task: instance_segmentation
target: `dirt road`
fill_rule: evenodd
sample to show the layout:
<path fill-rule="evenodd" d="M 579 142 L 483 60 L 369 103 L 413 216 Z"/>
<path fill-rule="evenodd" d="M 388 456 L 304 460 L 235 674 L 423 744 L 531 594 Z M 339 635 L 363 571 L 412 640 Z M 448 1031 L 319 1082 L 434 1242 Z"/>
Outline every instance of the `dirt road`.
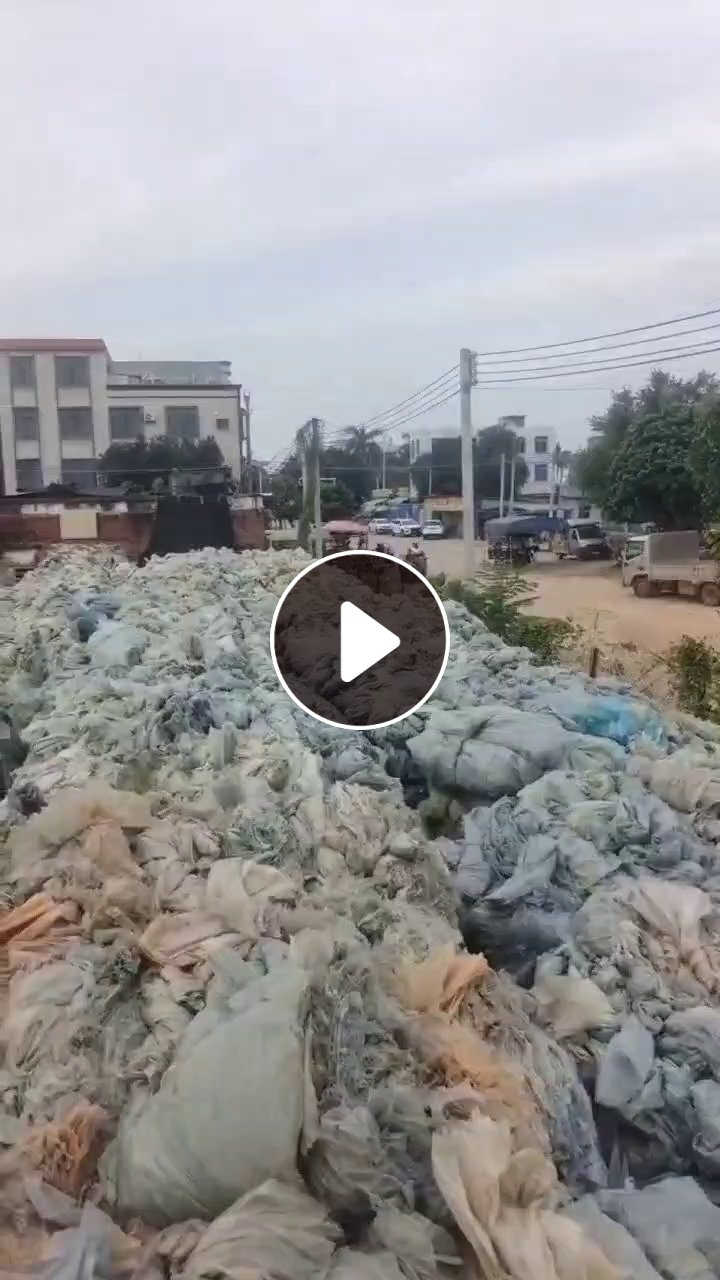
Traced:
<path fill-rule="evenodd" d="M 720 610 L 708 608 L 687 599 L 667 597 L 645 600 L 638 600 L 630 589 L 623 588 L 619 569 L 604 563 L 586 563 L 570 560 L 558 561 L 551 555 L 542 555 L 527 572 L 528 580 L 537 585 L 537 597 L 531 609 L 544 616 L 568 617 L 580 624 L 591 636 L 610 645 L 637 647 L 649 655 L 665 653 L 670 646 L 684 635 L 711 640 L 720 646 Z M 462 576 L 463 564 L 462 542 L 455 538 L 424 542 L 430 573 L 443 572 L 452 576 Z M 409 545 L 408 539 L 380 537 L 371 541 L 371 546 L 378 541 L 390 546 L 394 554 L 404 557 Z M 486 560 L 486 545 L 480 542 L 475 546 L 478 567 Z"/>

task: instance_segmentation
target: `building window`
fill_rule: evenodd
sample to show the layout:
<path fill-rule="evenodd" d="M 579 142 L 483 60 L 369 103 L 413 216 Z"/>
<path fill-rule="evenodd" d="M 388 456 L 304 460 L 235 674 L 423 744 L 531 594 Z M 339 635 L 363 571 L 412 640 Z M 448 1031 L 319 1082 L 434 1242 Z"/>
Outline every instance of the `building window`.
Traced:
<path fill-rule="evenodd" d="M 218 417 L 216 420 L 216 429 L 220 431 L 229 431 L 229 418 L 225 417 Z"/>
<path fill-rule="evenodd" d="M 199 412 L 197 404 L 187 406 L 166 406 L 165 412 L 166 422 L 166 434 L 176 439 L 195 440 L 199 439 Z"/>
<path fill-rule="evenodd" d="M 56 385 L 63 388 L 74 387 L 81 387 L 86 388 L 90 386 L 89 369 L 89 361 L 87 356 L 80 356 L 56 355 L 55 360 Z"/>
<path fill-rule="evenodd" d="M 43 488 L 43 483 L 41 463 L 38 459 L 24 459 L 16 461 L 16 487 L 18 492 L 39 490 Z"/>
<path fill-rule="evenodd" d="M 93 422 L 91 408 L 83 406 L 76 407 L 62 407 L 58 409 L 58 416 L 60 431 L 60 438 L 64 441 L 93 439 Z"/>
<path fill-rule="evenodd" d="M 547 482 L 548 478 L 548 468 L 547 464 L 535 464 L 534 469 L 534 480 L 537 482 Z"/>
<path fill-rule="evenodd" d="M 119 406 L 109 408 L 110 441 L 133 440 L 144 436 L 144 408 L 139 406 Z"/>
<path fill-rule="evenodd" d="M 520 436 L 516 436 L 516 453 L 520 455 L 525 454 L 526 448 L 526 442 L 525 438 Z"/>
<path fill-rule="evenodd" d="M 39 441 L 39 426 L 38 411 L 36 407 L 24 407 L 14 406 L 13 411 L 15 437 L 16 441 Z"/>
<path fill-rule="evenodd" d="M 73 484 L 79 489 L 96 486 L 97 480 L 97 460 L 83 458 L 66 460 L 62 462 L 61 472 L 62 480 L 65 484 Z"/>
<path fill-rule="evenodd" d="M 35 367 L 33 355 L 10 355 L 10 371 L 11 387 L 16 388 L 35 388 Z"/>
<path fill-rule="evenodd" d="M 534 450 L 536 454 L 544 454 L 548 452 L 548 437 L 544 436 L 536 436 L 534 440 Z"/>

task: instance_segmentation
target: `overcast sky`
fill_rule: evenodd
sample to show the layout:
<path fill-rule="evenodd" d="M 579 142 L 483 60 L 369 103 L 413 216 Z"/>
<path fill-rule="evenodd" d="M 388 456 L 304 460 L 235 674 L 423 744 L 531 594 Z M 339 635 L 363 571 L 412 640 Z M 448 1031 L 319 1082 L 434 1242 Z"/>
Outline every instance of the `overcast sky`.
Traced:
<path fill-rule="evenodd" d="M 337 427 L 364 419 L 409 394 L 453 364 L 461 345 L 480 350 L 533 344 L 634 325 L 720 304 L 720 12 L 717 0 L 512 0 L 265 0 L 0 0 L 0 191 L 0 333 L 9 336 L 102 335 L 116 358 L 230 358 L 235 376 L 255 394 L 255 455 L 275 454 L 308 416 L 319 415 Z M 606 404 L 609 389 L 643 370 L 574 379 L 591 390 L 488 389 L 474 396 L 474 420 L 484 426 L 503 412 L 525 412 L 532 423 L 556 424 L 566 446 L 581 442 L 588 414 Z M 456 401 L 427 421 L 445 425 L 457 417 Z"/>

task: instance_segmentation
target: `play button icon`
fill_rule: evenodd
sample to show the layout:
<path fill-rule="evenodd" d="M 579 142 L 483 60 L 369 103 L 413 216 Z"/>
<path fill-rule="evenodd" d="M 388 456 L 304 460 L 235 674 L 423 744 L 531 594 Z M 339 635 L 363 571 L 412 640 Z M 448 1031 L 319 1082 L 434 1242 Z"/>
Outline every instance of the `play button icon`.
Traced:
<path fill-rule="evenodd" d="M 380 728 L 404 718 L 424 703 L 441 680 L 449 652 L 449 631 L 445 611 L 438 595 L 423 575 L 398 559 L 375 551 L 342 552 L 309 565 L 288 585 L 276 607 L 271 628 L 271 655 L 280 682 L 296 704 L 316 718 L 334 726 L 356 729 Z"/>
<path fill-rule="evenodd" d="M 400 639 L 368 614 L 355 606 L 352 602 L 344 601 L 340 608 L 340 670 L 341 680 L 345 683 L 351 682 L 400 646 Z"/>

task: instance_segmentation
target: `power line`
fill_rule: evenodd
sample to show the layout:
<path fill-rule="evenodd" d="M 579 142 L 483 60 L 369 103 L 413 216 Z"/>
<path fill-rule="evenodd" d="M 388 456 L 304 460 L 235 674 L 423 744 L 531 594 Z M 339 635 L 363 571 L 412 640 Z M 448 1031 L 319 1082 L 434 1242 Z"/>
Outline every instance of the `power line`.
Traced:
<path fill-rule="evenodd" d="M 570 357 L 576 355 L 582 358 L 595 352 L 604 351 L 619 351 L 620 349 L 647 345 L 658 341 L 667 342 L 693 334 L 706 332 L 710 330 L 720 329 L 720 322 L 679 331 L 675 333 L 642 339 L 636 339 L 626 342 L 587 348 L 583 351 L 563 353 Z M 501 365 L 521 364 L 526 357 L 518 357 L 511 359 L 498 361 Z M 546 361 L 556 359 L 555 353 L 543 356 L 536 356 L 538 360 Z"/>
<path fill-rule="evenodd" d="M 408 405 L 405 411 L 396 414 L 379 428 L 375 428 L 384 435 L 403 425 L 409 416 L 418 416 L 427 409 L 432 407 L 438 396 L 447 393 L 451 399 L 460 389 L 452 378 L 440 386 L 436 387 L 434 391 L 426 394 L 423 398 Z"/>
<path fill-rule="evenodd" d="M 395 428 L 401 426 L 410 421 L 425 414 L 431 410 L 447 403 L 458 395 L 459 388 L 455 388 L 451 393 L 424 406 L 416 411 L 408 415 L 392 425 Z"/>
<path fill-rule="evenodd" d="M 521 374 L 535 372 L 543 373 L 549 371 L 572 372 L 577 369 L 594 370 L 601 370 L 607 366 L 615 367 L 612 356 L 610 359 L 592 360 L 580 365 L 563 363 L 552 365 L 536 365 L 524 366 L 516 370 L 503 368 L 483 370 L 489 374 Z M 643 356 L 642 361 L 651 363 L 656 359 L 671 358 L 676 355 L 693 354 L 702 354 L 708 346 L 713 348 L 717 346 L 718 338 L 711 338 L 700 344 L 694 343 L 687 347 L 682 347 L 671 350 L 661 348 L 649 353 L 647 357 Z M 629 357 L 641 354 L 632 352 Z M 620 361 L 624 361 L 627 357 L 619 357 Z M 581 353 L 570 353 L 574 356 Z"/>
<path fill-rule="evenodd" d="M 579 366 L 557 366 L 557 372 L 531 372 L 520 370 L 511 377 L 503 378 L 493 376 L 493 381 L 500 383 L 513 383 L 537 381 L 560 376 L 571 376 L 577 373 L 618 370 L 655 364 L 659 355 L 661 359 L 683 359 L 698 355 L 705 355 L 720 351 L 720 344 L 711 346 L 697 347 L 666 352 L 651 353 L 649 357 L 615 364 L 595 362 L 594 364 Z M 493 383 L 479 380 L 477 386 L 489 386 Z M 508 371 L 499 369 L 499 374 Z M 517 376 L 526 372 L 528 376 Z"/>
<path fill-rule="evenodd" d="M 570 346 L 647 331 L 713 315 L 720 315 L 720 308 L 715 308 L 663 321 L 645 324 L 639 326 L 562 341 L 517 348 L 484 351 L 476 353 L 481 357 L 490 356 L 515 355 L 560 347 Z"/>
<path fill-rule="evenodd" d="M 361 425 L 367 428 L 379 423 L 397 411 L 402 409 L 406 406 L 410 406 L 411 402 L 415 401 L 452 375 L 457 374 L 460 366 L 456 364 L 438 377 L 398 403 L 368 419 L 364 420 Z"/>

